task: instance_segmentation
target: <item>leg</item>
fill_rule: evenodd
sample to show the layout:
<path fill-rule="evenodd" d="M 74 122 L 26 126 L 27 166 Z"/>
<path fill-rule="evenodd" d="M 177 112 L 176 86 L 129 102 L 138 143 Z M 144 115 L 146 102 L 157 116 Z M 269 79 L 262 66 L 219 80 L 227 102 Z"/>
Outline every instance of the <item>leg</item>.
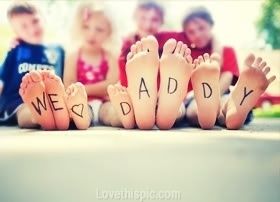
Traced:
<path fill-rule="evenodd" d="M 127 92 L 126 88 L 116 84 L 117 85 L 112 85 L 108 86 L 108 92 L 110 99 L 111 102 L 114 108 L 117 113 L 117 115 L 121 121 L 122 122 L 122 126 L 127 129 L 130 129 L 135 127 L 135 123 L 134 112 L 130 97 L 129 96 Z"/>
<path fill-rule="evenodd" d="M 52 109 L 55 122 L 57 129 L 61 130 L 65 130 L 69 128 L 70 119 L 69 115 L 65 101 L 66 99 L 66 95 L 64 86 L 61 79 L 53 73 L 50 71 L 42 71 L 41 73 L 45 86 L 45 90 L 47 94 L 48 99 Z"/>
<path fill-rule="evenodd" d="M 178 115 L 178 112 L 187 92 L 187 88 L 191 74 L 193 68 L 192 59 L 190 55 L 190 49 L 184 44 L 173 39 L 169 39 L 165 44 L 163 48 L 163 53 L 160 60 L 160 84 L 158 105 L 156 121 L 157 126 L 161 129 L 170 129 L 173 125 Z"/>
<path fill-rule="evenodd" d="M 220 104 L 220 89 L 219 85 L 220 69 L 220 57 L 216 54 L 212 54 L 210 57 L 208 54 L 204 54 L 204 57 L 200 56 L 194 61 L 196 68 L 193 72 L 191 79 L 194 91 L 194 96 L 196 101 L 197 107 L 197 112 L 199 125 L 204 129 L 210 129 L 214 127 L 218 115 Z"/>
<path fill-rule="evenodd" d="M 42 78 L 39 72 L 35 71 L 31 71 L 33 72 L 28 73 L 23 77 L 19 92 L 25 104 L 29 109 L 35 122 L 39 124 L 43 129 L 47 130 L 51 130 L 56 128 L 56 127 L 52 111 L 46 95 L 45 88 Z"/>
<path fill-rule="evenodd" d="M 22 104 L 18 110 L 16 115 L 17 117 L 18 126 L 21 128 L 35 128 L 39 126 L 36 122 L 32 117 L 32 114 L 27 105 L 23 104 Z"/>
<path fill-rule="evenodd" d="M 67 95 L 66 102 L 68 110 L 75 124 L 78 129 L 83 130 L 88 129 L 91 123 L 91 121 L 93 117 L 91 115 L 93 114 L 89 111 L 91 110 L 89 106 L 88 105 L 87 98 L 87 94 L 84 86 L 80 83 L 74 83 L 76 84 L 72 84 L 67 88 L 66 93 Z"/>
<path fill-rule="evenodd" d="M 266 62 L 262 61 L 262 58 L 258 57 L 256 60 L 254 55 L 250 54 L 245 61 L 245 67 L 243 71 L 242 71 L 234 89 L 231 93 L 229 98 L 225 105 L 222 108 L 222 112 L 225 118 L 225 124 L 228 129 L 238 129 L 242 127 L 245 121 L 248 114 L 252 109 L 255 105 L 257 101 L 262 94 L 266 90 L 270 83 L 274 81 L 276 77 L 274 75 L 268 79 L 267 76 L 270 70 L 270 68 L 266 66 Z"/>
<path fill-rule="evenodd" d="M 131 52 L 128 54 L 127 59 L 126 69 L 128 81 L 128 92 L 132 102 L 134 109 L 135 117 L 137 125 L 140 129 L 150 129 L 154 126 L 155 122 L 155 114 L 157 99 L 157 80 L 159 64 L 158 45 L 157 41 L 154 37 L 150 36 L 137 42 L 131 46 Z"/>

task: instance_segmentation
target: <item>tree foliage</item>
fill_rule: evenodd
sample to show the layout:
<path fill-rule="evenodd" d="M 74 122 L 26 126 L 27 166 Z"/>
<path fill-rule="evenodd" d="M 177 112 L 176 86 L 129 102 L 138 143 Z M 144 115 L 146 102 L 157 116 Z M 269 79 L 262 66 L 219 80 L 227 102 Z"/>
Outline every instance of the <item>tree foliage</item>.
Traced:
<path fill-rule="evenodd" d="M 265 1 L 262 6 L 262 14 L 259 19 L 257 23 L 257 28 L 259 32 L 264 38 L 266 42 L 266 43 L 270 44 L 273 49 L 280 49 L 280 0 L 265 0 Z"/>

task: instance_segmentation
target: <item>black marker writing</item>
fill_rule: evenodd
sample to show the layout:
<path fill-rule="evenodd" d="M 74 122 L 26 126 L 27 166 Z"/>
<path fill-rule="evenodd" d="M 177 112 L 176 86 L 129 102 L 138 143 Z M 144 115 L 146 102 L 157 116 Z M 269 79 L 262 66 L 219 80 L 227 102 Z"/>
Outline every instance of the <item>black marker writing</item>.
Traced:
<path fill-rule="evenodd" d="M 169 77 L 168 82 L 168 94 L 172 94 L 176 92 L 178 85 L 178 83 L 176 79 Z M 174 86 L 172 90 L 171 91 L 171 86 L 173 80 Z"/>
<path fill-rule="evenodd" d="M 212 94 L 212 89 L 208 83 L 204 82 L 202 84 L 203 88 L 204 98 L 210 98 Z M 208 87 L 209 91 L 209 93 L 207 96 L 206 88 L 204 87 Z"/>
<path fill-rule="evenodd" d="M 38 114 L 40 115 L 42 114 L 41 110 L 41 106 L 44 110 L 47 110 L 47 107 L 45 98 L 45 94 L 43 91 L 43 101 L 40 99 L 38 98 L 40 97 L 36 97 L 37 105 L 34 104 L 34 102 L 31 102 L 32 105 Z"/>
<path fill-rule="evenodd" d="M 129 103 L 125 102 L 121 102 L 120 104 L 122 111 L 123 115 L 125 115 L 129 114 L 131 110 L 131 105 L 130 107 Z M 126 108 L 124 107 L 127 106 Z"/>
<path fill-rule="evenodd" d="M 141 99 L 141 94 L 142 92 L 146 92 L 149 98 L 150 96 L 146 86 L 144 79 L 141 77 L 141 80 L 139 88 L 139 99 Z M 143 85 L 144 89 L 142 89 L 142 87 Z"/>
<path fill-rule="evenodd" d="M 56 111 L 64 109 L 61 107 L 56 107 L 55 104 L 56 103 L 60 102 L 58 100 L 54 100 L 53 97 L 57 97 L 59 95 L 55 94 L 48 94 L 49 99 L 53 109 Z"/>
<path fill-rule="evenodd" d="M 250 90 L 247 94 L 246 91 L 246 87 L 244 87 L 244 95 L 240 103 L 240 107 L 242 105 L 246 97 L 250 95 L 252 92 L 253 94 L 253 90 Z"/>
<path fill-rule="evenodd" d="M 73 105 L 71 109 L 72 112 L 78 116 L 82 118 L 83 118 L 83 114 L 84 106 L 83 104 L 76 104 L 78 105 Z"/>

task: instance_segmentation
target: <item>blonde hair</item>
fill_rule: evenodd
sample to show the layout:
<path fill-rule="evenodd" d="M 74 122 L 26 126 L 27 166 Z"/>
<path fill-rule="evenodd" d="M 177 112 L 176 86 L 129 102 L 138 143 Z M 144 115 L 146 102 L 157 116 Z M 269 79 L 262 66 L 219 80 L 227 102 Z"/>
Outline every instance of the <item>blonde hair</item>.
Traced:
<path fill-rule="evenodd" d="M 105 51 L 114 55 L 118 55 L 119 54 L 120 46 L 120 41 L 117 36 L 117 33 L 115 25 L 110 15 L 108 15 L 108 11 L 104 9 L 104 4 L 103 6 L 101 1 L 96 1 L 95 3 L 89 2 L 85 2 L 78 5 L 73 21 L 71 32 L 71 41 L 72 41 L 74 45 L 78 46 L 80 45 L 81 37 L 81 33 L 84 22 L 88 19 L 92 17 L 93 14 L 97 14 L 102 15 L 106 18 L 109 26 L 110 32 L 108 39 L 105 43 L 104 42 L 103 48 Z"/>

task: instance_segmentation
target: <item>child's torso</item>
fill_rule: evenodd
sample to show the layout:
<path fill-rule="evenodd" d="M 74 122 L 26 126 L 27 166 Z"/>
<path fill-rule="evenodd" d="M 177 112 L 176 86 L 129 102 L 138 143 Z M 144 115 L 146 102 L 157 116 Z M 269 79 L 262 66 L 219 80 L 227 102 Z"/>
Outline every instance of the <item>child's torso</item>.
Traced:
<path fill-rule="evenodd" d="M 105 57 L 105 53 L 102 53 L 99 62 L 95 65 L 94 65 L 82 58 L 82 55 L 80 50 L 78 54 L 77 67 L 77 80 L 83 84 L 87 85 L 88 84 L 95 84 L 97 83 L 105 80 L 108 72 L 108 63 Z M 95 97 L 89 95 L 89 99 L 94 99 Z"/>

